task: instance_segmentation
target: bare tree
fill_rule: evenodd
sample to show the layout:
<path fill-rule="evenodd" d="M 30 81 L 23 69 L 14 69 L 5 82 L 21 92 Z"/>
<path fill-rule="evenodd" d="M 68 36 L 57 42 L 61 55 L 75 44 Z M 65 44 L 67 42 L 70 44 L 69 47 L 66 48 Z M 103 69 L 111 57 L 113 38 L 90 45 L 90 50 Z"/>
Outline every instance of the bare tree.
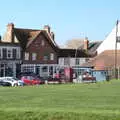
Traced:
<path fill-rule="evenodd" d="M 67 48 L 71 48 L 75 49 L 81 46 L 82 48 L 84 41 L 84 39 L 80 38 L 82 39 L 72 39 L 67 41 L 65 45 L 66 45 Z"/>

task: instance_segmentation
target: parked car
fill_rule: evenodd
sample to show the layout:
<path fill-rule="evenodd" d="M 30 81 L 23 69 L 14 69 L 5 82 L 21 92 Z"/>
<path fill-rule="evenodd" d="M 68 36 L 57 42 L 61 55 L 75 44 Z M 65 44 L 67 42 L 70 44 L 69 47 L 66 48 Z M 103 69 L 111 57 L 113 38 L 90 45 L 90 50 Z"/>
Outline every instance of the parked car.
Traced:
<path fill-rule="evenodd" d="M 41 77 L 41 79 L 45 81 L 46 84 L 57 84 L 61 83 L 61 80 L 58 78 L 52 78 L 51 76 L 47 76 L 45 77 Z"/>
<path fill-rule="evenodd" d="M 0 86 L 11 86 L 11 83 L 3 81 L 4 80 L 0 80 Z"/>
<path fill-rule="evenodd" d="M 36 76 L 29 76 L 31 75 L 27 76 L 29 75 L 25 75 L 21 77 L 21 80 L 27 85 L 35 85 L 44 84 L 44 81 Z"/>
<path fill-rule="evenodd" d="M 96 77 L 91 76 L 89 77 L 83 77 L 82 82 L 91 83 L 89 82 L 94 83 L 96 82 Z"/>
<path fill-rule="evenodd" d="M 0 77 L 0 85 L 5 86 L 23 86 L 24 84 L 24 82 L 14 77 Z"/>
<path fill-rule="evenodd" d="M 82 78 L 82 82 L 91 83 L 89 82 L 95 83 L 96 81 L 96 77 L 93 76 L 87 72 L 84 74 L 83 74 Z"/>

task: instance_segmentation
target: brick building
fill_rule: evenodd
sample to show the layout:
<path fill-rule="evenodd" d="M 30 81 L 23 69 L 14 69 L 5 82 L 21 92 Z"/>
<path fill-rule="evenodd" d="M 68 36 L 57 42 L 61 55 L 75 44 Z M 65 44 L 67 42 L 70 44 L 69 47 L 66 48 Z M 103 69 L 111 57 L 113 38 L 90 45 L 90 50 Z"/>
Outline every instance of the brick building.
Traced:
<path fill-rule="evenodd" d="M 40 75 L 41 76 L 46 76 L 52 75 L 58 70 L 67 66 L 69 66 L 75 69 L 79 69 L 81 64 L 85 63 L 91 56 L 93 54 L 89 53 L 89 41 L 85 39 L 84 46 L 84 48 L 82 49 L 63 49 L 58 46 L 55 41 L 55 36 L 48 25 L 45 25 L 43 29 L 42 30 L 32 29 L 16 28 L 13 23 L 11 23 L 7 25 L 7 30 L 0 44 L 1 46 L 4 42 L 5 45 L 9 44 L 10 47 L 11 45 L 17 47 L 20 57 L 19 55 L 19 62 L 21 67 L 21 71 L 24 72 L 33 72 Z M 15 58 L 13 62 L 15 63 L 15 62 L 18 58 Z M 16 72 L 14 69 L 14 74 L 16 74 Z M 17 70 L 18 67 L 14 68 Z"/>

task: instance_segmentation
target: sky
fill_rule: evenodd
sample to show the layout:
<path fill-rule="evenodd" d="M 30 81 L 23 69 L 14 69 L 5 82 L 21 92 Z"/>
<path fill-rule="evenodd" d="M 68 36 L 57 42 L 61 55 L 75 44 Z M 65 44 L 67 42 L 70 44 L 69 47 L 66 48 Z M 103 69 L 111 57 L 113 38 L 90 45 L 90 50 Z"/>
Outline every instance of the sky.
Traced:
<path fill-rule="evenodd" d="M 93 41 L 100 40 L 104 40 L 106 36 L 110 33 L 116 23 L 116 19 L 120 19 L 120 1 L 118 0 L 0 0 L 0 33 L 2 36 L 6 29 L 6 25 L 9 23 L 14 23 L 15 27 L 18 28 L 43 29 L 44 25 L 50 25 L 51 29 L 55 34 L 55 40 L 57 44 L 61 46 L 65 45 L 68 40 L 81 38 L 88 37 L 89 40 Z"/>

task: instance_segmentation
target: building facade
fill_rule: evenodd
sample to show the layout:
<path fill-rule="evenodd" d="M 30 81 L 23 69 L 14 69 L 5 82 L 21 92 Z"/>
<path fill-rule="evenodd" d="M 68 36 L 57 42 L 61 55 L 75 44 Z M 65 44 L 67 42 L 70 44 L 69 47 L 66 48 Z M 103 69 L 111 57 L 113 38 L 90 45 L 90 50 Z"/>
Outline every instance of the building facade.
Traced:
<path fill-rule="evenodd" d="M 51 76 L 62 68 L 62 69 L 65 67 L 71 67 L 77 71 L 80 69 L 81 65 L 82 64 L 89 60 L 88 59 L 92 57 L 88 51 L 88 44 L 89 44 L 88 40 L 85 40 L 85 42 L 84 49 L 63 49 L 58 46 L 55 41 L 55 36 L 48 25 L 45 25 L 43 29 L 41 30 L 32 29 L 16 28 L 13 23 L 11 23 L 7 25 L 7 30 L 2 40 L 5 45 L 4 47 L 1 43 L 1 45 L 0 50 L 1 48 L 4 53 L 4 48 L 7 49 L 6 52 L 7 60 L 8 64 L 11 59 L 12 60 L 14 61 L 10 63 L 13 65 L 11 65 L 14 69 L 13 74 L 14 72 L 15 76 L 19 68 L 20 70 L 21 68 L 21 72 L 33 72 L 40 75 L 41 76 Z M 5 62 L 3 58 L 0 62 L 5 64 L 4 66 L 8 66 L 7 63 L 3 63 Z M 14 55 L 16 52 L 16 57 L 14 58 L 15 55 Z M 5 68 L 6 67 L 1 67 L 1 69 Z M 9 47 L 6 46 L 8 43 Z M 2 52 L 2 56 L 4 56 L 3 54 Z M 8 54 L 11 53 L 11 55 Z M 1 74 L 3 74 L 2 71 Z M 3 75 L 6 76 L 6 74 Z M 9 61 L 8 60 L 9 57 Z"/>
<path fill-rule="evenodd" d="M 20 72 L 21 56 L 21 49 L 19 45 L 10 44 L 6 43 L 8 44 L 4 43 L 0 43 L 0 74 L 1 78 L 3 76 L 16 76 L 17 72 Z"/>

